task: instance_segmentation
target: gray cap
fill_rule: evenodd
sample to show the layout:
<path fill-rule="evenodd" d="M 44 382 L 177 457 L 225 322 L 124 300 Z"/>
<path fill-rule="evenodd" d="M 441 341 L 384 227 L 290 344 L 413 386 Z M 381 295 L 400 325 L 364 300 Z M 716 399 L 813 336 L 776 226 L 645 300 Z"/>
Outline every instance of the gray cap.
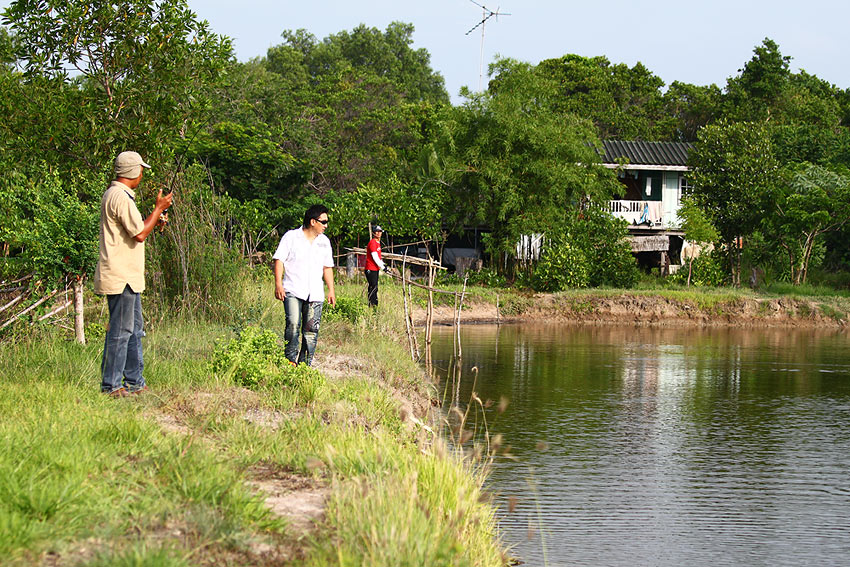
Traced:
<path fill-rule="evenodd" d="M 129 179 L 134 179 L 140 175 L 142 167 L 150 169 L 152 167 L 143 160 L 139 153 L 132 151 L 126 151 L 121 153 L 115 158 L 114 167 L 116 177 L 121 177 Z"/>
<path fill-rule="evenodd" d="M 381 226 L 380 225 L 376 225 L 372 228 L 372 232 L 383 232 L 383 230 Z"/>

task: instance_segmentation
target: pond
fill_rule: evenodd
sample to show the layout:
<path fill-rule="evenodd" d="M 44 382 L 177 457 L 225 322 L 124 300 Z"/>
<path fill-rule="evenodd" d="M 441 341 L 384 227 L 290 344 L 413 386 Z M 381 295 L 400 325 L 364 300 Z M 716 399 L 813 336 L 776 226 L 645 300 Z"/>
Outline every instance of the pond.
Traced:
<path fill-rule="evenodd" d="M 475 390 L 482 401 L 508 399 L 507 409 L 495 403 L 485 411 L 490 435 L 501 434 L 512 449 L 494 460 L 487 487 L 496 494 L 501 528 L 514 556 L 529 565 L 652 566 L 709 565 L 847 565 L 850 560 L 850 363 L 848 334 L 836 331 L 651 328 L 527 324 L 519 325 L 470 325 L 461 327 L 462 373 L 459 388 L 443 382 L 447 408 L 454 397 L 463 405 Z M 438 326 L 434 333 L 433 358 L 443 381 L 453 355 L 455 329 Z"/>

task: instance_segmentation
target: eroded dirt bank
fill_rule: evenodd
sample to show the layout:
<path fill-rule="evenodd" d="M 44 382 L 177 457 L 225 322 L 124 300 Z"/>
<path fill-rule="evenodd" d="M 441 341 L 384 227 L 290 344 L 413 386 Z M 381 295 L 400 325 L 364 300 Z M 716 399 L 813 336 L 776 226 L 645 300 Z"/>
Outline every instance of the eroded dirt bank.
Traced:
<path fill-rule="evenodd" d="M 719 300 L 707 297 L 706 300 L 680 299 L 661 295 L 624 293 L 616 295 L 579 295 L 540 294 L 530 295 L 519 302 L 507 303 L 505 308 L 498 309 L 494 304 L 471 301 L 465 305 L 461 315 L 461 323 L 548 321 L 582 324 L 614 324 L 676 326 L 790 327 L 813 328 L 847 328 L 847 308 L 838 301 L 827 301 L 784 297 L 774 298 L 738 298 Z M 434 321 L 439 324 L 451 324 L 456 317 L 452 306 L 435 306 Z M 425 320 L 425 309 L 418 306 L 414 316 L 421 325 Z"/>

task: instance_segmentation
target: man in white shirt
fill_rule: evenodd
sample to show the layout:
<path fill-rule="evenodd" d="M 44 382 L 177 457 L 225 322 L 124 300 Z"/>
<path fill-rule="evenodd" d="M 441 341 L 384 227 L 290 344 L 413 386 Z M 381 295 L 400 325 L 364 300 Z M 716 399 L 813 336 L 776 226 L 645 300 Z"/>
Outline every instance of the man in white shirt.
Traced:
<path fill-rule="evenodd" d="M 333 277 L 333 255 L 330 241 L 324 234 L 329 221 L 328 210 L 324 205 L 313 205 L 305 212 L 303 225 L 284 234 L 273 257 L 274 262 L 275 294 L 276 299 L 283 301 L 286 315 L 285 336 L 285 356 L 293 363 L 304 363 L 311 365 L 317 342 L 323 303 L 325 299 L 323 281 L 328 287 L 327 299 L 331 306 L 335 306 L 335 295 Z"/>

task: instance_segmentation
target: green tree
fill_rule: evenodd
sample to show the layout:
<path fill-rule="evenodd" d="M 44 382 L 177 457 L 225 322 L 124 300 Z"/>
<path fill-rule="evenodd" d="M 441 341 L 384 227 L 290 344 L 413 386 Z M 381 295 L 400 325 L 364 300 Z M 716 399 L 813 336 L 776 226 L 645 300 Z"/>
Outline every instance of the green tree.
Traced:
<path fill-rule="evenodd" d="M 15 0 L 3 14 L 3 20 L 15 34 L 18 58 L 25 69 L 25 77 L 14 100 L 17 120 L 10 127 L 21 134 L 15 138 L 22 154 L 32 153 L 35 145 L 50 159 L 67 167 L 73 164 L 98 172 L 118 150 L 131 147 L 150 156 L 167 153 L 166 142 L 184 133 L 209 105 L 210 87 L 218 80 L 231 56 L 230 40 L 211 32 L 207 23 L 200 21 L 183 0 L 137 0 L 122 2 L 45 2 L 41 0 Z"/>
<path fill-rule="evenodd" d="M 355 191 L 362 184 L 385 182 L 392 173 L 410 180 L 423 141 L 426 124 L 436 109 L 430 102 L 410 101 L 400 86 L 389 78 L 380 76 L 366 68 L 340 64 L 342 70 L 328 71 L 305 82 L 298 80 L 289 83 L 287 77 L 268 70 L 275 67 L 268 58 L 260 67 L 252 62 L 233 72 L 243 79 L 227 95 L 235 98 L 221 113 L 222 120 L 250 126 L 252 132 L 262 132 L 268 143 L 293 159 L 288 176 L 277 178 L 283 183 L 272 192 L 285 198 L 304 193 L 323 197 L 331 193 Z M 197 158 L 215 164 L 218 158 L 205 150 L 197 152 Z M 250 191 L 243 193 L 246 199 L 261 196 Z M 237 160 L 245 158 L 240 152 L 231 156 Z M 270 55 L 283 49 L 271 48 Z"/>
<path fill-rule="evenodd" d="M 663 95 L 665 112 L 675 119 L 675 131 L 669 133 L 669 138 L 679 141 L 695 142 L 700 129 L 708 124 L 712 123 L 720 117 L 722 110 L 722 93 L 720 88 L 713 84 L 709 86 L 700 86 L 674 81 Z"/>
<path fill-rule="evenodd" d="M 312 126 L 300 141 L 295 155 L 306 163 L 312 173 L 307 185 L 320 196 L 332 191 L 353 191 L 361 184 L 386 180 L 392 173 L 409 173 L 410 162 L 414 159 L 422 142 L 421 123 L 424 108 L 418 103 L 405 102 L 401 93 L 391 81 L 366 72 L 352 70 L 336 75 L 325 76 L 311 91 L 312 99 L 302 111 L 304 123 L 312 122 Z"/>
<path fill-rule="evenodd" d="M 78 200 L 75 205 L 62 198 L 51 211 L 40 214 L 59 219 L 77 218 L 83 224 L 83 214 L 74 211 L 91 211 L 102 191 L 108 166 L 118 152 L 130 147 L 143 153 L 154 163 L 167 163 L 175 139 L 185 135 L 210 105 L 214 87 L 231 57 L 230 41 L 215 34 L 188 9 L 186 0 L 136 0 L 121 2 L 46 2 L 42 0 L 15 0 L 3 13 L 3 22 L 13 30 L 16 59 L 24 72 L 5 78 L 0 110 L 5 119 L 0 127 L 0 149 L 19 172 L 36 172 L 39 177 L 57 175 L 74 184 L 62 186 Z M 75 278 L 76 303 L 80 312 L 84 277 L 92 271 L 91 255 L 82 254 L 80 262 L 67 262 L 68 273 Z M 70 250 L 92 250 L 85 227 L 72 228 L 58 221 L 55 225 L 66 231 Z M 31 235 L 45 240 L 28 244 L 26 250 L 47 249 L 52 242 L 51 230 L 40 230 L 35 222 Z M 30 257 L 32 272 L 48 268 L 48 255 Z M 78 340 L 84 341 L 81 316 L 76 319 Z"/>
<path fill-rule="evenodd" d="M 300 168 L 294 157 L 284 150 L 276 134 L 260 124 L 252 127 L 228 121 L 218 123 L 208 130 L 200 132 L 189 151 L 190 155 L 205 162 L 217 186 L 239 200 L 264 199 L 271 203 L 288 196 L 290 188 L 306 175 Z"/>
<path fill-rule="evenodd" d="M 449 205 L 447 194 L 440 185 L 415 182 L 406 182 L 396 175 L 391 175 L 382 184 L 370 183 L 362 185 L 355 191 L 337 196 L 331 206 L 334 217 L 334 222 L 330 230 L 330 236 L 339 236 L 353 241 L 357 234 L 368 234 L 367 226 L 369 222 L 378 223 L 391 235 L 416 236 L 425 240 L 439 241 L 442 237 L 445 212 Z"/>
<path fill-rule="evenodd" d="M 624 64 L 613 64 L 604 56 L 588 58 L 576 55 L 566 55 L 560 58 L 541 61 L 535 70 L 557 83 L 558 99 L 553 104 L 553 110 L 589 118 L 597 128 L 599 137 L 605 139 L 659 139 L 670 130 L 671 119 L 665 111 L 661 90 L 665 83 L 639 62 L 631 68 Z M 498 89 L 499 80 L 497 76 L 493 86 Z"/>
<path fill-rule="evenodd" d="M 685 234 L 685 239 L 694 244 L 703 246 L 718 241 L 720 236 L 717 230 L 703 211 L 692 197 L 685 197 L 682 200 L 678 215 L 681 220 L 681 227 Z M 692 251 L 689 257 L 688 266 L 687 287 L 690 287 L 693 270 L 693 265 L 695 253 Z"/>
<path fill-rule="evenodd" d="M 850 178 L 818 165 L 808 164 L 792 175 L 784 191 L 780 194 L 776 217 L 769 220 L 778 234 L 778 240 L 788 258 L 790 275 L 794 284 L 805 283 L 813 250 L 821 235 L 838 229 L 850 220 Z"/>
<path fill-rule="evenodd" d="M 330 35 L 320 42 L 311 34 L 304 30 L 283 32 L 285 45 L 270 49 L 268 56 L 270 69 L 294 81 L 300 81 L 307 77 L 314 81 L 319 81 L 321 77 L 340 73 L 350 69 L 365 70 L 396 85 L 406 100 L 413 102 L 449 103 L 442 76 L 430 67 L 430 55 L 425 48 L 412 49 L 414 26 L 408 23 L 392 22 L 385 31 L 360 25 L 352 30 Z"/>
<path fill-rule="evenodd" d="M 692 176 L 693 184 L 692 194 L 697 204 L 708 214 L 721 236 L 730 262 L 733 283 L 740 286 L 740 250 L 736 243 L 737 238 L 746 236 L 756 229 L 765 216 L 773 214 L 779 174 L 779 164 L 775 158 L 768 129 L 765 125 L 754 123 L 731 123 L 722 121 L 714 125 L 710 125 L 701 130 L 690 158 L 694 168 Z"/>
<path fill-rule="evenodd" d="M 15 61 L 15 50 L 14 39 L 5 27 L 0 26 L 0 72 L 12 70 Z"/>
<path fill-rule="evenodd" d="M 548 230 L 561 230 L 581 201 L 590 196 L 610 196 L 617 184 L 612 172 L 599 167 L 598 141 L 592 124 L 571 114 L 552 111 L 558 99 L 557 83 L 535 72 L 530 65 L 502 59 L 492 69 L 497 75 L 498 87 L 491 92 L 471 95 L 463 106 L 449 109 L 436 120 L 434 149 L 442 164 L 440 182 L 447 187 L 452 205 L 446 216 L 455 225 L 485 225 L 493 228 L 489 249 L 492 254 L 513 252 L 519 235 Z"/>
<path fill-rule="evenodd" d="M 739 76 L 727 80 L 727 117 L 737 120 L 763 121 L 771 115 L 771 110 L 782 96 L 790 79 L 791 74 L 789 68 L 791 58 L 782 54 L 777 43 L 766 37 L 762 44 L 753 49 L 754 55 L 739 71 Z"/>

